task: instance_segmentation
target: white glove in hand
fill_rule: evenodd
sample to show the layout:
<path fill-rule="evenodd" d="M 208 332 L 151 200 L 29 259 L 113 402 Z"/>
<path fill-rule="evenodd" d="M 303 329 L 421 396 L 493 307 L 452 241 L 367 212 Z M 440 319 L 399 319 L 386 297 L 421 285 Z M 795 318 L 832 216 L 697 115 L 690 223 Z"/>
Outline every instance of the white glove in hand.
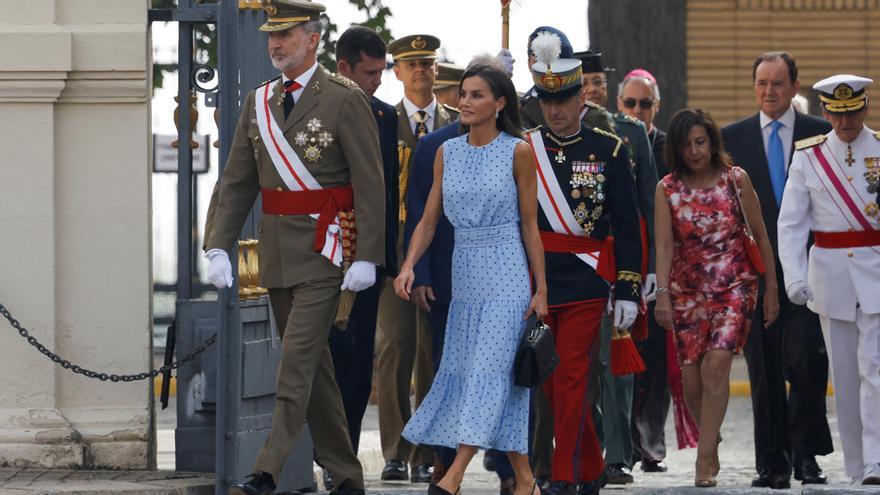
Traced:
<path fill-rule="evenodd" d="M 809 301 L 813 299 L 813 294 L 806 281 L 798 281 L 791 284 L 787 289 L 787 294 L 791 302 L 800 305 L 804 305 Z"/>
<path fill-rule="evenodd" d="M 513 73 L 513 67 L 515 60 L 513 57 L 511 52 L 507 49 L 501 49 L 496 56 L 497 59 L 504 64 L 508 77 L 512 77 Z"/>
<path fill-rule="evenodd" d="M 228 255 L 224 250 L 218 249 L 212 249 L 206 252 L 205 257 L 209 259 L 208 279 L 216 288 L 220 289 L 232 286 L 232 279 L 231 266 Z"/>
<path fill-rule="evenodd" d="M 638 314 L 638 304 L 631 301 L 619 300 L 615 302 L 614 313 L 614 327 L 625 330 L 629 328 L 634 322 Z"/>
<path fill-rule="evenodd" d="M 376 278 L 376 273 L 375 264 L 367 261 L 355 261 L 349 268 L 346 273 L 341 288 L 343 290 L 350 290 L 356 292 L 366 289 L 375 284 Z"/>
<path fill-rule="evenodd" d="M 656 291 L 657 287 L 656 278 L 656 274 L 652 273 L 648 273 L 646 277 L 643 287 L 643 296 L 646 302 L 650 302 L 656 300 Z"/>

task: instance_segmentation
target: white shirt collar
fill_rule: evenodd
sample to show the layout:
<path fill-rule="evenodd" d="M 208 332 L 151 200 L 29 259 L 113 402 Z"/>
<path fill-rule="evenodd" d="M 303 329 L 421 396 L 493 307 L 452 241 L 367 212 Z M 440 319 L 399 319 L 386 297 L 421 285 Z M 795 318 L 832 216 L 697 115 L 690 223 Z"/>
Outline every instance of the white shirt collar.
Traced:
<path fill-rule="evenodd" d="M 777 120 L 785 127 L 793 131 L 795 120 L 795 112 L 793 106 L 789 104 L 789 106 L 785 113 Z M 767 115 L 762 111 L 760 113 L 760 124 L 762 130 L 769 125 L 773 120 Z"/>
<path fill-rule="evenodd" d="M 294 79 L 298 83 L 299 83 L 304 89 L 316 71 L 319 65 L 316 61 L 309 69 Z M 282 84 L 283 84 L 290 80 L 287 76 L 282 73 Z"/>
<path fill-rule="evenodd" d="M 417 112 L 421 110 L 426 112 L 427 116 L 426 120 L 433 117 L 437 106 L 436 98 L 432 99 L 430 104 L 423 108 L 418 107 L 404 96 L 403 99 L 403 104 L 405 109 L 407 113 L 408 118 L 412 119 Z"/>

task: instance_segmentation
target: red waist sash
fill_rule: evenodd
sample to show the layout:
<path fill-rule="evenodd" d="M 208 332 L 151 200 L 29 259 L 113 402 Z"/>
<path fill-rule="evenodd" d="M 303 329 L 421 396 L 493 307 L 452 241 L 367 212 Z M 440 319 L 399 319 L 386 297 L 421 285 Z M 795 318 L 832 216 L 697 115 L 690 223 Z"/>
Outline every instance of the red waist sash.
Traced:
<path fill-rule="evenodd" d="M 813 232 L 814 238 L 814 245 L 823 248 L 850 248 L 861 247 L 880 246 L 880 230 L 873 230 L 869 231 L 830 232 Z"/>
<path fill-rule="evenodd" d="M 263 213 L 275 215 L 309 215 L 318 214 L 315 236 L 314 249 L 320 253 L 324 245 L 327 229 L 339 212 L 345 212 L 353 210 L 354 205 L 352 185 L 316 190 L 297 191 L 262 189 L 262 209 Z"/>
<path fill-rule="evenodd" d="M 595 269 L 597 274 L 611 284 L 616 280 L 616 266 L 614 255 L 614 238 L 608 235 L 605 239 L 599 240 L 584 236 L 571 236 L 554 232 L 540 231 L 540 235 L 545 252 L 557 253 L 580 254 L 592 253 L 598 251 L 599 255 Z"/>

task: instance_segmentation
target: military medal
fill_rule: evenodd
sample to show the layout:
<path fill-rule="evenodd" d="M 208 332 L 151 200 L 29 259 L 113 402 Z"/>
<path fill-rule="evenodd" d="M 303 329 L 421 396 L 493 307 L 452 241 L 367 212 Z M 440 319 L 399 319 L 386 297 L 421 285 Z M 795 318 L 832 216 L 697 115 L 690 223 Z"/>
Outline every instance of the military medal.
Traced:
<path fill-rule="evenodd" d="M 880 206 L 875 202 L 871 202 L 866 204 L 864 211 L 867 216 L 874 218 L 880 221 Z"/>
<path fill-rule="evenodd" d="M 565 163 L 566 159 L 566 157 L 564 154 L 563 149 L 560 148 L 557 153 L 556 158 L 555 156 L 556 163 L 561 164 Z"/>
<path fill-rule="evenodd" d="M 307 131 L 299 131 L 294 136 L 294 144 L 301 148 L 303 152 L 305 160 L 311 163 L 317 163 L 321 158 L 321 152 L 332 144 L 334 138 L 330 132 L 323 130 L 324 126 L 319 119 L 314 118 L 309 120 L 306 126 Z"/>
<path fill-rule="evenodd" d="M 867 191 L 872 194 L 877 193 L 880 188 L 880 157 L 867 157 L 864 159 L 866 170 L 864 176 L 868 184 Z"/>

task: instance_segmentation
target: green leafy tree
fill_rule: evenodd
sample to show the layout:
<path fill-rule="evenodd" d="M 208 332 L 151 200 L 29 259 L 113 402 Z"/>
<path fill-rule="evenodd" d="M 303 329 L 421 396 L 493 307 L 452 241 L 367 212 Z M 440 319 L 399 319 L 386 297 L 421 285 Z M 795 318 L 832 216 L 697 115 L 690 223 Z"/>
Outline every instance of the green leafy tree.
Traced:
<path fill-rule="evenodd" d="M 367 20 L 358 24 L 375 30 L 387 43 L 391 40 L 391 34 L 387 26 L 387 20 L 391 15 L 391 10 L 383 5 L 381 0 L 349 0 L 358 10 L 366 15 Z M 195 56 L 197 63 L 207 64 L 212 67 L 217 67 L 217 45 L 216 26 L 212 24 L 194 24 Z M 325 15 L 321 15 L 324 26 L 322 37 L 322 46 L 318 56 L 320 62 L 324 67 L 336 71 L 335 57 L 336 35 L 339 27 Z M 153 72 L 152 76 L 154 88 L 162 87 L 166 73 L 175 73 L 178 69 L 177 63 L 161 64 L 153 64 Z M 151 6 L 155 9 L 173 9 L 176 5 L 176 0 L 152 0 Z M 199 3 L 216 3 L 218 0 L 200 0 Z"/>

